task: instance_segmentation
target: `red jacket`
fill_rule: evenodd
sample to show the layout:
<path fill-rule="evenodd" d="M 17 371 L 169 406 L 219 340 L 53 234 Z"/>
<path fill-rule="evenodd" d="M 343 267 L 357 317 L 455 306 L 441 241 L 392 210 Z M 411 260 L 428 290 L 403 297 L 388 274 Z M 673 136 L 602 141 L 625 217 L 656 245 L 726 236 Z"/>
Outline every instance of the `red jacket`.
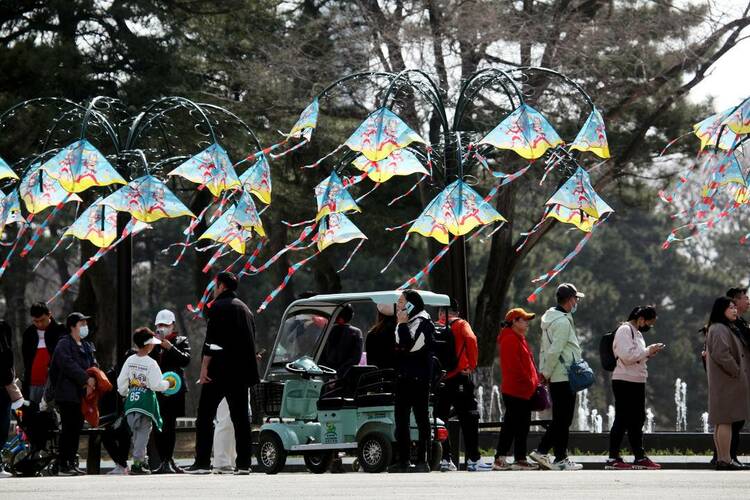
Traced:
<path fill-rule="evenodd" d="M 457 318 L 453 318 L 448 320 L 455 339 L 455 348 L 458 361 L 455 369 L 447 373 L 445 378 L 449 379 L 455 376 L 462 371 L 467 369 L 472 371 L 476 369 L 478 361 L 478 350 L 477 339 L 469 323 L 465 320 Z"/>
<path fill-rule="evenodd" d="M 525 337 L 516 333 L 510 328 L 503 328 L 497 340 L 499 353 L 499 358 L 502 376 L 501 385 L 501 392 L 507 395 L 527 400 L 531 398 L 539 382 L 538 376 L 534 361 Z"/>

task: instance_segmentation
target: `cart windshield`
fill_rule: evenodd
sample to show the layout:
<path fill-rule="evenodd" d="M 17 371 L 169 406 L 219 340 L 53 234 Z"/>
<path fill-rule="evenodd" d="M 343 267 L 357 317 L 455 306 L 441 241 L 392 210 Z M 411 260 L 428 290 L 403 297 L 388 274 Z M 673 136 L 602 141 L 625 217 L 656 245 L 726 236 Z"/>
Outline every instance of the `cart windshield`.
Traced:
<path fill-rule="evenodd" d="M 302 311 L 287 318 L 282 327 L 280 338 L 273 356 L 272 366 L 282 366 L 303 356 L 309 356 L 314 358 L 316 348 L 329 322 L 329 316 L 321 312 Z"/>

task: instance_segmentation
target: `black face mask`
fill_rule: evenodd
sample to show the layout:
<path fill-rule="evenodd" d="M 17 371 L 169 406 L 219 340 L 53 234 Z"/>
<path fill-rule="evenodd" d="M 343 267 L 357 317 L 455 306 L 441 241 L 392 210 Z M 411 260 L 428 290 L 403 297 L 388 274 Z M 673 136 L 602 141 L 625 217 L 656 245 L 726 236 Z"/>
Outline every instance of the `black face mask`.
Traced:
<path fill-rule="evenodd" d="M 638 327 L 639 332 L 644 333 L 648 332 L 651 328 L 651 326 L 649 325 L 644 325 L 640 327 Z"/>

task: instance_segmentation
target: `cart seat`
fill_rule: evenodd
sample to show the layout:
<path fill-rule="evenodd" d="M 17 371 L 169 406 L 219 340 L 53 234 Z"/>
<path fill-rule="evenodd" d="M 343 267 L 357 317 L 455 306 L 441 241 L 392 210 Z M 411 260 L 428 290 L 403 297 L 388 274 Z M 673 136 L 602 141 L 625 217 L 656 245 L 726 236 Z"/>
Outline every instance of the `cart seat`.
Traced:
<path fill-rule="evenodd" d="M 395 398 L 393 393 L 374 393 L 372 394 L 366 394 L 360 395 L 355 399 L 356 407 L 358 408 L 382 406 L 391 406 L 395 404 Z"/>
<path fill-rule="evenodd" d="M 330 397 L 332 398 L 319 399 L 317 402 L 317 407 L 318 411 L 339 410 L 345 408 L 349 408 L 354 407 L 354 400 L 350 398 L 338 397 Z"/>

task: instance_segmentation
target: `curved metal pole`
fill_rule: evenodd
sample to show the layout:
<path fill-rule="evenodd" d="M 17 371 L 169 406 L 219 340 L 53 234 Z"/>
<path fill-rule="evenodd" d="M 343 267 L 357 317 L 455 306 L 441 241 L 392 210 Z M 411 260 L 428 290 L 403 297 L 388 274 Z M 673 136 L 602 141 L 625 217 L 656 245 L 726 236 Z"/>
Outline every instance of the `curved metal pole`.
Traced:
<path fill-rule="evenodd" d="M 327 96 L 328 93 L 336 87 L 348 81 L 356 79 L 375 76 L 379 76 L 393 78 L 397 75 L 393 73 L 387 72 L 365 71 L 367 72 L 360 72 L 348 75 L 335 81 L 330 84 L 322 91 L 315 98 L 319 100 Z"/>
<path fill-rule="evenodd" d="M 171 96 L 157 100 L 150 105 L 143 111 L 139 113 L 131 125 L 125 145 L 125 149 L 132 149 L 142 130 L 141 125 L 142 119 L 157 106 L 163 103 L 177 102 L 192 108 L 199 112 L 204 119 L 214 143 L 217 143 L 216 135 L 208 117 L 200 106 L 196 103 L 186 98 L 175 96 Z"/>
<path fill-rule="evenodd" d="M 418 92 L 428 99 L 434 110 L 440 115 L 441 123 L 444 129 L 444 134 L 447 140 L 450 130 L 450 126 L 447 118 L 445 106 L 439 88 L 431 77 L 421 70 L 415 69 L 406 69 L 397 74 L 388 87 L 383 98 L 383 106 L 387 106 L 389 97 L 392 94 L 396 84 L 400 80 L 404 80 L 410 87 Z M 413 73 L 419 75 L 429 84 L 432 89 L 432 95 L 428 96 L 424 90 L 418 87 L 409 77 Z"/>
<path fill-rule="evenodd" d="M 252 138 L 258 150 L 262 150 L 263 148 L 261 143 L 259 139 L 252 128 L 245 122 L 234 113 L 222 107 L 206 103 L 197 103 L 201 106 L 210 109 L 225 113 L 237 121 L 249 134 Z"/>
<path fill-rule="evenodd" d="M 455 113 L 453 126 L 455 130 L 459 130 L 462 121 L 468 104 L 473 101 L 474 97 L 482 90 L 495 82 L 499 82 L 510 102 L 512 107 L 517 107 L 512 95 L 510 91 L 503 80 L 507 80 L 512 86 L 520 105 L 524 102 L 523 95 L 516 83 L 507 72 L 496 68 L 487 68 L 473 74 L 465 81 L 460 90 Z M 494 74 L 484 82 L 481 83 L 469 93 L 467 92 L 472 84 L 480 77 L 492 73 Z"/>
<path fill-rule="evenodd" d="M 99 120 L 101 125 L 106 129 L 112 140 L 118 154 L 119 154 L 120 148 L 119 139 L 114 131 L 114 129 L 106 118 L 97 110 L 95 108 L 96 103 L 101 100 L 108 99 L 104 96 L 95 96 L 89 103 L 84 114 L 82 122 L 80 140 L 84 140 L 90 117 L 92 114 Z"/>
<path fill-rule="evenodd" d="M 581 94 L 592 109 L 592 112 L 595 108 L 595 105 L 590 97 L 580 85 L 565 75 L 554 70 L 545 67 L 527 66 L 514 68 L 509 70 L 511 72 L 523 72 L 528 70 L 533 71 L 537 71 L 549 74 L 560 78 L 574 87 Z"/>

